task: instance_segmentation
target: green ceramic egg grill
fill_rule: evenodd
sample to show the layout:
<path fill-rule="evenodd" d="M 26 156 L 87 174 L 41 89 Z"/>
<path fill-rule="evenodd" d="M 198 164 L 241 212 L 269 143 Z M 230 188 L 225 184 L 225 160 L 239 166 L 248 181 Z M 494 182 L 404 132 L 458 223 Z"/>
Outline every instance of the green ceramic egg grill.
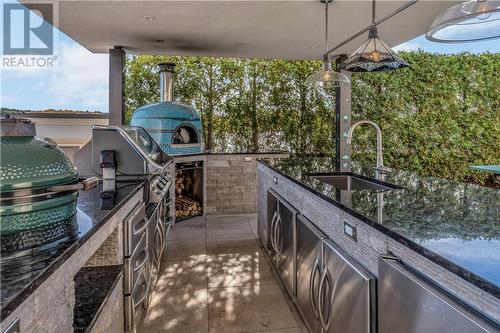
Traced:
<path fill-rule="evenodd" d="M 75 184 L 78 178 L 77 173 L 71 162 L 55 144 L 35 137 L 35 125 L 28 120 L 11 118 L 7 117 L 0 120 L 1 129 L 0 146 L 0 230 L 2 242 L 1 246 L 2 252 L 24 249 L 50 241 L 61 236 L 73 227 L 67 225 L 67 221 L 76 214 L 76 202 L 78 194 L 76 190 L 63 187 L 71 184 Z"/>

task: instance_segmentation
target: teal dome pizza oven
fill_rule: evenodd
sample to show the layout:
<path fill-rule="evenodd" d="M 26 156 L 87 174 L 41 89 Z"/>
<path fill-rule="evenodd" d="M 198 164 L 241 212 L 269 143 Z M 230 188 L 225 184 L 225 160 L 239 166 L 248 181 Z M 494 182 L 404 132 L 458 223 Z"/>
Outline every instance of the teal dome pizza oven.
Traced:
<path fill-rule="evenodd" d="M 160 65 L 160 102 L 151 104 L 138 108 L 132 116 L 131 125 L 143 127 L 160 146 L 164 152 L 170 155 L 192 154 L 202 152 L 202 124 L 200 116 L 197 110 L 189 106 L 173 101 L 173 80 L 175 64 L 166 63 Z"/>
<path fill-rule="evenodd" d="M 78 192 L 74 190 L 64 190 L 60 191 L 54 188 L 78 183 L 77 172 L 70 161 L 56 145 L 48 139 L 44 140 L 35 137 L 35 124 L 26 119 L 17 119 L 6 116 L 0 120 L 1 129 L 0 144 L 1 155 L 0 164 L 1 197 L 0 204 L 0 217 L 1 251 L 8 252 L 26 249 L 53 241 L 74 233 L 76 225 L 73 217 L 76 213 L 76 205 Z"/>

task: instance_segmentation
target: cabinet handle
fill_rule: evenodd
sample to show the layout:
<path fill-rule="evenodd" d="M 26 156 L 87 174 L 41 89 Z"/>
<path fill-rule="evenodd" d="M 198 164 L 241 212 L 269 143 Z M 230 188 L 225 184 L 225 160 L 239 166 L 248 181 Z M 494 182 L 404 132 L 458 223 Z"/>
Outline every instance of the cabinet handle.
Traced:
<path fill-rule="evenodd" d="M 274 228 L 277 218 L 277 211 L 275 211 L 273 217 L 272 221 L 271 222 L 270 231 L 270 235 L 271 245 L 273 250 L 276 251 L 275 241 L 274 237 L 275 239 L 274 232 L 275 234 Z"/>
<path fill-rule="evenodd" d="M 276 221 L 274 228 L 274 238 L 275 248 L 276 260 L 277 264 L 280 260 L 280 257 L 281 253 L 279 243 L 280 245 L 281 237 L 280 230 L 281 218 L 279 214 L 280 213 L 278 213 Z"/>
<path fill-rule="evenodd" d="M 316 258 L 312 268 L 310 279 L 309 290 L 310 298 L 310 302 L 313 313 L 316 319 L 320 319 L 319 318 L 318 308 L 316 306 L 316 302 L 314 298 L 314 292 L 315 294 L 314 287 L 314 283 L 317 271 L 318 272 L 320 272 L 319 263 L 319 259 L 317 256 Z"/>
<path fill-rule="evenodd" d="M 278 253 L 278 246 L 277 242 L 278 232 L 278 227 L 280 219 L 279 213 L 277 211 L 276 213 L 276 218 L 275 222 L 273 226 L 273 234 L 272 232 L 273 238 L 273 248 L 276 253 L 277 255 Z"/>
<path fill-rule="evenodd" d="M 320 281 L 319 294 L 319 318 L 322 326 L 325 331 L 328 331 L 330 323 L 330 315 L 332 310 L 331 307 L 331 297 L 327 297 L 328 305 L 328 313 L 326 321 L 323 317 L 323 303 L 325 299 L 324 295 L 326 291 L 322 289 L 325 284 L 327 281 L 329 288 L 331 284 L 330 281 L 329 272 L 327 268 L 325 267 L 323 274 Z"/>
<path fill-rule="evenodd" d="M 283 223 L 281 218 L 279 218 L 277 222 L 277 228 L 276 226 L 277 232 L 276 231 L 277 242 L 276 240 L 277 248 L 278 258 L 281 258 L 281 255 L 283 250 L 283 246 L 282 223 Z"/>

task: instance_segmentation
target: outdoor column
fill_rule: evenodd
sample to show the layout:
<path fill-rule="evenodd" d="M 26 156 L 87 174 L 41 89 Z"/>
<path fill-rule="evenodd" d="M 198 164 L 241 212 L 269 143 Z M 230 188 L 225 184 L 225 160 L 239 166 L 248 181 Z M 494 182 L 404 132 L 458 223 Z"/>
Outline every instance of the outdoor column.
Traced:
<path fill-rule="evenodd" d="M 336 123 L 335 132 L 336 130 L 335 136 L 336 150 L 335 161 L 336 171 L 341 172 L 347 172 L 351 171 L 351 152 L 350 145 L 347 144 L 347 133 L 351 125 L 351 85 L 335 88 L 335 113 L 336 111 L 335 119 Z M 335 65 L 336 70 L 346 75 L 351 81 L 351 73 L 340 69 L 347 56 L 343 55 L 336 59 Z"/>
<path fill-rule="evenodd" d="M 121 47 L 116 47 L 109 50 L 109 125 L 121 125 L 125 123 L 124 102 L 125 76 L 124 78 L 125 52 Z"/>

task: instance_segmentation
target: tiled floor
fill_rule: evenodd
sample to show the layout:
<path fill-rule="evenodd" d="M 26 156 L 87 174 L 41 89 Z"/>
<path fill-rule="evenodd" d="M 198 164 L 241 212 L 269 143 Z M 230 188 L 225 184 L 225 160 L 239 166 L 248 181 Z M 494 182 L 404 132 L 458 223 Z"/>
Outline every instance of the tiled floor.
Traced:
<path fill-rule="evenodd" d="M 152 294 L 152 300 L 144 321 L 140 333 L 175 332 L 183 333 L 196 332 L 267 332 L 298 333 L 307 332 L 297 313 L 271 269 L 256 237 L 257 227 L 257 219 L 255 215 L 238 215 L 236 216 L 217 216 L 199 217 L 176 224 L 169 235 L 166 247 L 166 255 L 162 264 L 162 272 Z"/>

